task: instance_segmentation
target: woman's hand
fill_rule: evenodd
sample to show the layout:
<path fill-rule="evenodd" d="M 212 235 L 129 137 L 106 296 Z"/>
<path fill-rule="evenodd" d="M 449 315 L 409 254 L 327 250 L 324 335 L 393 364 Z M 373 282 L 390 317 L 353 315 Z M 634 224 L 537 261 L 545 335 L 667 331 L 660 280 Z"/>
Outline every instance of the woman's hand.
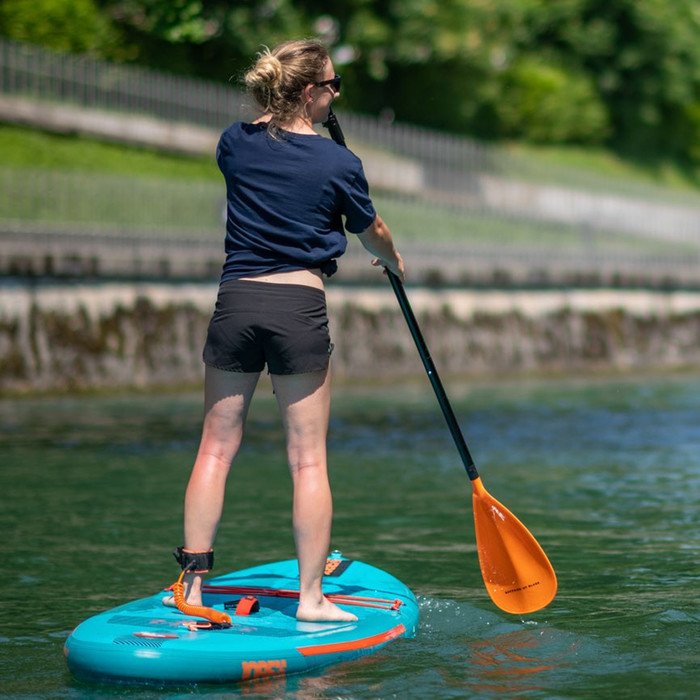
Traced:
<path fill-rule="evenodd" d="M 402 282 L 405 282 L 405 275 L 403 259 L 399 253 L 395 250 L 395 259 L 392 261 L 385 260 L 380 258 L 374 258 L 371 265 L 384 267 L 384 275 L 388 269 L 399 278 Z"/>
<path fill-rule="evenodd" d="M 372 264 L 376 266 L 381 266 L 389 270 L 397 276 L 403 283 L 405 276 L 403 259 L 396 249 L 390 231 L 378 214 L 374 221 L 365 231 L 358 235 L 358 237 L 365 248 L 376 257 L 372 260 Z"/>

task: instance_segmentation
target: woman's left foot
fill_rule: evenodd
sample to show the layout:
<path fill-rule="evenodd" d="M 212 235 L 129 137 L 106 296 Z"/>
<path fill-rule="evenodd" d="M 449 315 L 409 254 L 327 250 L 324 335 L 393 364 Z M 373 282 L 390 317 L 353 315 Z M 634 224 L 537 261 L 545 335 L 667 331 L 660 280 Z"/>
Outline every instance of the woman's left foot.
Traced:
<path fill-rule="evenodd" d="M 184 577 L 184 598 L 188 605 L 197 606 L 202 606 L 202 584 L 203 578 L 201 574 L 186 573 Z M 177 607 L 173 595 L 169 595 L 162 599 L 162 603 L 167 606 L 173 607 Z"/>
<path fill-rule="evenodd" d="M 358 617 L 353 614 L 345 611 L 324 597 L 320 603 L 316 605 L 300 604 L 297 610 L 296 617 L 298 621 L 313 622 L 350 622 L 357 621 Z"/>

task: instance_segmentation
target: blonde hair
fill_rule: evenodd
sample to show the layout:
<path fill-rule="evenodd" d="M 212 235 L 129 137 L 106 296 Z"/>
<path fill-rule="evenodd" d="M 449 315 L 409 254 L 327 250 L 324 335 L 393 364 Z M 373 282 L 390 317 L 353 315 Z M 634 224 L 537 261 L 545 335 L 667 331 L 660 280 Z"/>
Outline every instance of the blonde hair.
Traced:
<path fill-rule="evenodd" d="M 320 42 L 312 40 L 291 40 L 283 43 L 271 50 L 265 47 L 250 70 L 244 76 L 244 84 L 259 106 L 266 113 L 271 114 L 270 126 L 274 134 L 283 125 L 291 124 L 302 112 L 305 106 L 302 100 L 303 89 L 309 84 L 320 80 L 329 57 L 327 49 Z"/>

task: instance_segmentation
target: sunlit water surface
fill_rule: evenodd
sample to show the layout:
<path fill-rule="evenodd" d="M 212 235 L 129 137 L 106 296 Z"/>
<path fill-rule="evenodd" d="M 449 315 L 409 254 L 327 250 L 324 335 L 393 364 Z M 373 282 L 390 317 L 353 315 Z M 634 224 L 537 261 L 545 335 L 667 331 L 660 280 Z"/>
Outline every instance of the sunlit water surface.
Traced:
<path fill-rule="evenodd" d="M 91 614 L 161 589 L 178 575 L 170 550 L 181 543 L 181 506 L 184 487 L 199 438 L 200 396 L 193 395 L 7 400 L 0 402 L 0 522 L 4 538 L 0 647 L 0 696 L 12 698 L 210 698 L 672 698 L 700 698 L 700 378 L 551 382 L 449 387 L 452 402 L 487 489 L 527 525 L 548 554 L 559 576 L 559 595 L 546 610 L 523 617 L 503 613 L 491 603 L 482 584 L 475 548 L 470 485 L 428 384 L 335 391 L 329 454 L 335 498 L 333 547 L 391 572 L 411 587 L 420 600 L 421 624 L 416 639 L 395 641 L 372 656 L 304 676 L 224 687 L 143 688 L 83 684 L 70 676 L 61 653 L 64 640 L 76 624 Z M 290 528 L 290 491 L 278 418 L 272 393 L 263 385 L 251 411 L 245 445 L 230 477 L 226 514 L 217 539 L 217 573 L 293 556 Z"/>

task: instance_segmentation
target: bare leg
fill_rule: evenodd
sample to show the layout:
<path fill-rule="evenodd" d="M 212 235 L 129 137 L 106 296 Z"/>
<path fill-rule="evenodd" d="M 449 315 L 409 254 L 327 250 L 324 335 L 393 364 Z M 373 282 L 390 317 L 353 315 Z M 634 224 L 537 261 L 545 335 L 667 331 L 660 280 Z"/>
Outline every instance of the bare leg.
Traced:
<path fill-rule="evenodd" d="M 243 429 L 249 406 L 259 377 L 259 373 L 245 373 L 229 372 L 207 367 L 205 378 L 205 414 L 201 442 L 185 494 L 184 547 L 191 551 L 207 551 L 212 547 L 222 513 L 226 481 L 231 464 L 241 444 Z M 201 605 L 202 575 L 188 574 L 185 577 L 187 602 L 192 605 Z"/>
<path fill-rule="evenodd" d="M 326 442 L 330 408 L 330 371 L 324 371 L 295 375 L 272 375 L 272 381 L 282 415 L 287 438 L 287 453 L 294 487 L 293 508 L 293 523 L 300 578 L 300 600 L 296 618 L 307 621 L 356 621 L 356 616 L 341 609 L 326 599 L 322 593 L 322 578 L 330 543 L 332 512 L 332 497 L 327 473 Z"/>

